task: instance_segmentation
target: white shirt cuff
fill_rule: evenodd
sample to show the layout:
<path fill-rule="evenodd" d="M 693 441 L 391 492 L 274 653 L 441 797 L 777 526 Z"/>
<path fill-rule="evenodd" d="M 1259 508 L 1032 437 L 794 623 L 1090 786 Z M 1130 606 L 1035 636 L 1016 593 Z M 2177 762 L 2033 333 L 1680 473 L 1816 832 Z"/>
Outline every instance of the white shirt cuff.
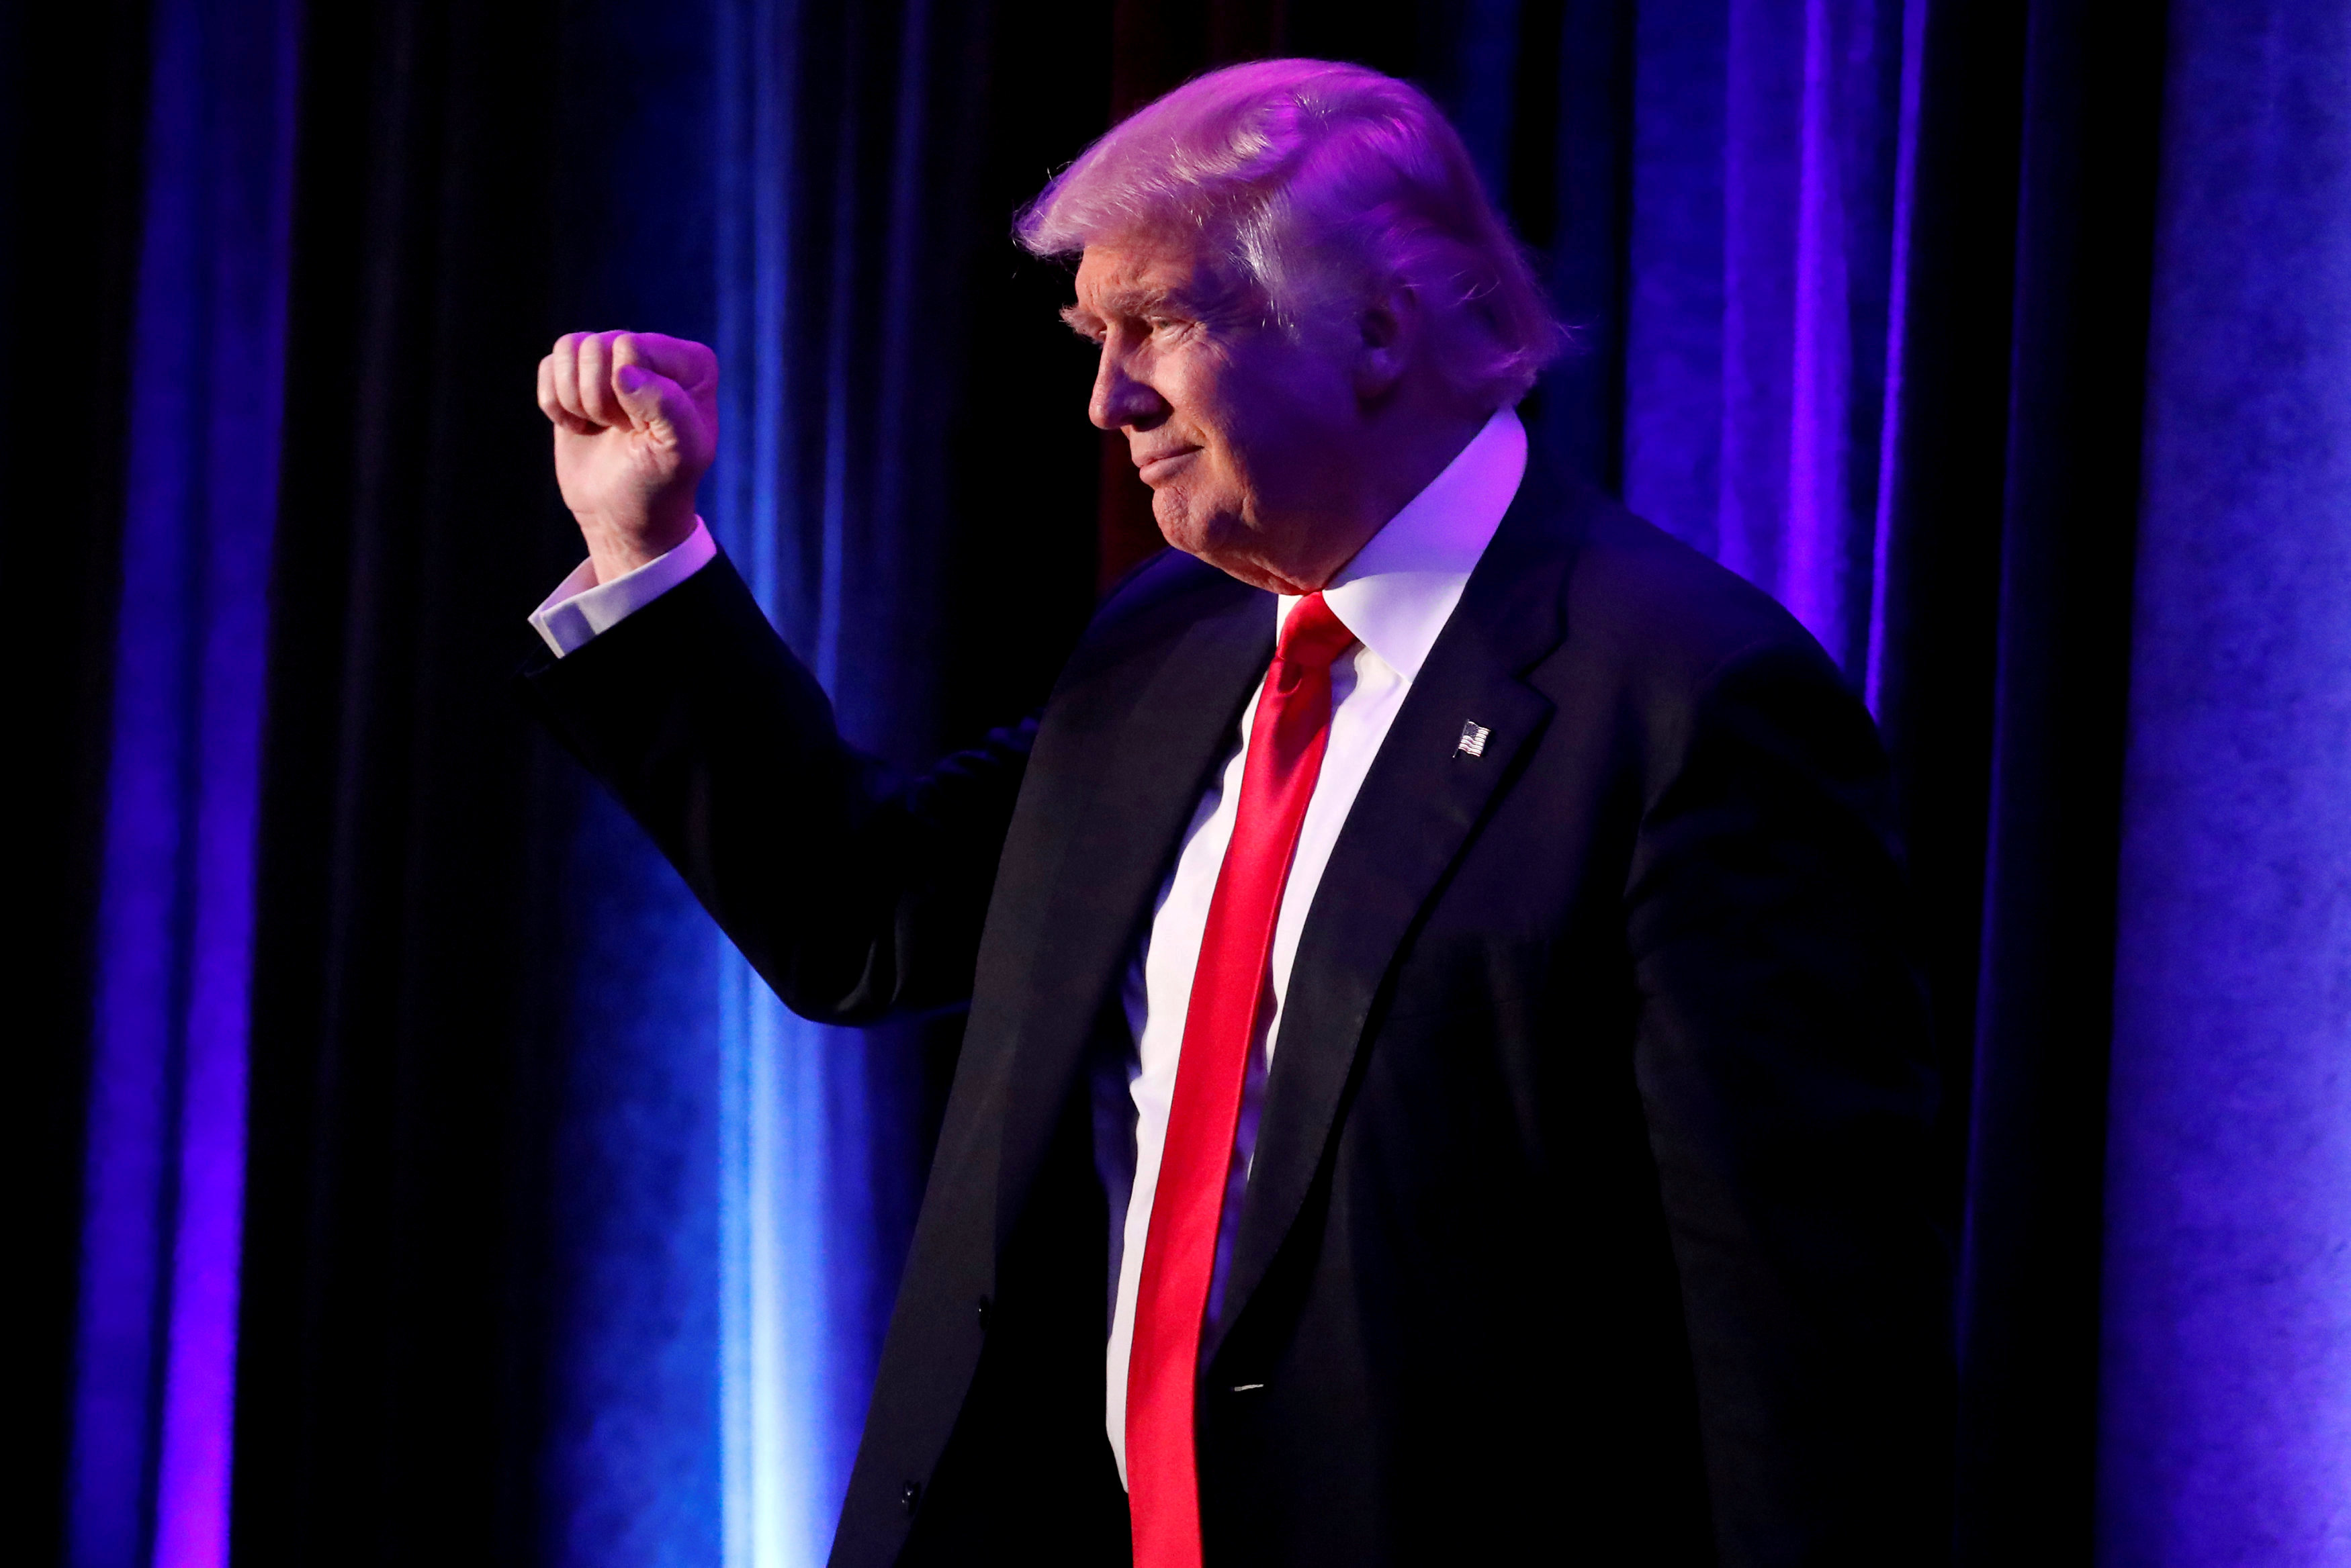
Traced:
<path fill-rule="evenodd" d="M 559 659 L 689 578 L 715 557 L 718 550 L 699 516 L 690 537 L 660 556 L 609 582 L 598 583 L 591 561 L 582 561 L 528 618 Z"/>

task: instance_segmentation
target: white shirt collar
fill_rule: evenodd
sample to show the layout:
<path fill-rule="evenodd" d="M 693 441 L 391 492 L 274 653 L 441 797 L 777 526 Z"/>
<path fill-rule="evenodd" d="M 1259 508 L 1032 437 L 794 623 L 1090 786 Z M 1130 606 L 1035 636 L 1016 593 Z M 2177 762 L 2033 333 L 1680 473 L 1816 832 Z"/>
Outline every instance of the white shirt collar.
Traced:
<path fill-rule="evenodd" d="M 1415 679 L 1524 478 L 1529 439 L 1513 408 L 1498 410 L 1451 462 L 1369 540 L 1322 591 L 1327 606 L 1371 652 L 1409 681 Z M 1277 633 L 1300 597 L 1278 596 Z"/>

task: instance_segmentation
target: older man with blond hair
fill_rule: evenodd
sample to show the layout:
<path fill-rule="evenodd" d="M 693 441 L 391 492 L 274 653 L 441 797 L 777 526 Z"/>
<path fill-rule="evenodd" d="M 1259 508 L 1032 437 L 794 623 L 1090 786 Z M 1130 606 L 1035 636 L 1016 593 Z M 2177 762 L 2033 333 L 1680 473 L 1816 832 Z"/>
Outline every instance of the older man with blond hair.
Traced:
<path fill-rule="evenodd" d="M 857 754 L 695 516 L 695 484 L 715 451 L 716 359 L 701 345 L 626 332 L 566 336 L 541 366 L 539 397 L 590 558 L 533 617 L 550 650 L 528 677 L 540 712 L 634 814 L 787 1003 L 824 1021 L 969 1001 L 951 1098 L 833 1554 L 837 1564 L 1906 1564 L 1942 1553 L 1946 1253 L 1932 1221 L 1927 1136 L 1934 1096 L 1873 726 L 1817 646 L 1766 597 L 1540 462 L 1513 409 L 1563 337 L 1451 128 L 1416 88 L 1360 67 L 1279 59 L 1214 72 L 1135 113 L 1058 177 L 1019 222 L 1024 244 L 1079 261 L 1069 324 L 1100 348 L 1091 418 L 1124 434 L 1169 544 L 1103 603 L 1040 716 L 909 782 Z"/>

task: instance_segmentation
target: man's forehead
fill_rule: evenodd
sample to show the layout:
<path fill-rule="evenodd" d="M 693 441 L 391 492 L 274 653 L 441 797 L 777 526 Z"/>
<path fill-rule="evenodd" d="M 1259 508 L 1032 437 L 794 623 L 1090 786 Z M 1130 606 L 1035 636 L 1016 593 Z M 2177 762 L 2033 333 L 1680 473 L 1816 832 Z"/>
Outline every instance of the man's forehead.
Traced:
<path fill-rule="evenodd" d="M 1076 281 L 1079 310 L 1088 313 L 1135 314 L 1159 304 L 1209 299 L 1217 293 L 1213 275 L 1196 252 L 1165 244 L 1129 243 L 1089 244 L 1081 255 Z"/>

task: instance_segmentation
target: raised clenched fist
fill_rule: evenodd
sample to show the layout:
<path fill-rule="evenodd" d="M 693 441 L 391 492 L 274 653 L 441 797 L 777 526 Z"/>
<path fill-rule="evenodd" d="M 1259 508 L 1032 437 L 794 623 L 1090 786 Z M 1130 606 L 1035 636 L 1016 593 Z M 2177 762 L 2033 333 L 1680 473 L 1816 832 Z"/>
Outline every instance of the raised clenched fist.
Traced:
<path fill-rule="evenodd" d="M 696 485 L 715 455 L 717 432 L 716 355 L 704 344 L 656 334 L 609 331 L 562 336 L 538 367 L 538 400 L 553 425 L 555 465 L 563 499 L 578 521 L 600 581 L 609 581 L 674 548 L 694 532 Z"/>

